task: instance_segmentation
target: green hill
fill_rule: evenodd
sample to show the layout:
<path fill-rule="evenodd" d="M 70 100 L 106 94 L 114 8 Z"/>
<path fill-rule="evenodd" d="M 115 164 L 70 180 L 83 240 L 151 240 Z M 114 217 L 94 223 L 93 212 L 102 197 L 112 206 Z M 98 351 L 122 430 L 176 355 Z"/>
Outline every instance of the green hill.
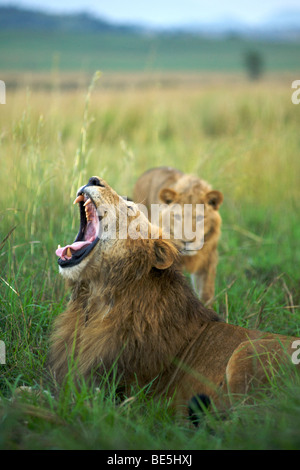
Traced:
<path fill-rule="evenodd" d="M 115 25 L 87 14 L 62 15 L 41 13 L 37 11 L 23 10 L 13 7 L 1 7 L 0 12 L 0 72 L 15 71 L 42 71 L 47 72 L 58 68 L 62 71 L 93 71 L 97 69 L 108 71 L 218 71 L 238 72 L 245 70 L 246 58 L 249 53 L 259 54 L 263 71 L 295 71 L 300 69 L 300 41 L 289 42 L 242 37 L 237 35 L 228 35 L 221 38 L 208 38 L 203 35 L 179 32 L 148 32 L 136 26 Z"/>
<path fill-rule="evenodd" d="M 245 67 L 245 57 L 249 51 L 257 51 L 262 58 L 264 71 L 295 71 L 300 69 L 300 43 L 281 43 L 250 41 L 241 39 L 211 40 L 189 35 L 167 36 L 152 36 L 117 32 L 85 33 L 40 31 L 0 31 L 0 71 L 51 71 L 54 67 L 64 71 L 93 71 L 97 69 L 112 71 L 226 71 L 234 72 L 243 71 Z"/>
<path fill-rule="evenodd" d="M 137 27 L 112 23 L 101 18 L 97 18 L 88 13 L 62 14 L 52 14 L 37 10 L 19 8 L 14 6 L 4 6 L 0 8 L 0 31 L 11 30 L 50 31 L 96 32 L 113 31 L 119 31 L 128 32 L 137 30 Z"/>

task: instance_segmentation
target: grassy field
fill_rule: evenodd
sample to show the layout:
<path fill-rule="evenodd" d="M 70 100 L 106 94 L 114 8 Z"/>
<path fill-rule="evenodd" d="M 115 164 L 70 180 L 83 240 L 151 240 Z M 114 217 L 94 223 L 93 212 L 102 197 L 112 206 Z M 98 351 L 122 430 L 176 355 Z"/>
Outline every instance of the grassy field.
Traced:
<path fill-rule="evenodd" d="M 75 390 L 71 378 L 59 396 L 54 398 L 49 394 L 16 396 L 18 386 L 29 385 L 38 391 L 43 381 L 50 329 L 54 319 L 64 308 L 68 300 L 68 294 L 58 273 L 55 249 L 75 236 L 78 226 L 78 214 L 72 203 L 77 188 L 93 174 L 102 176 L 121 194 L 130 196 L 136 179 L 145 169 L 158 165 L 171 165 L 203 177 L 225 194 L 222 208 L 223 228 L 219 251 L 220 258 L 217 276 L 215 310 L 230 323 L 279 333 L 300 335 L 299 242 L 300 107 L 291 103 L 291 81 L 268 80 L 255 83 L 239 81 L 212 81 L 197 87 L 163 88 L 158 85 L 146 88 L 134 87 L 121 90 L 102 88 L 101 77 L 90 94 L 85 91 L 62 92 L 54 87 L 52 91 L 17 90 L 7 93 L 7 104 L 0 107 L 0 182 L 2 190 L 0 196 L 0 339 L 6 343 L 6 365 L 0 365 L 0 449 L 300 449 L 300 378 L 292 380 L 293 370 L 282 370 L 268 391 L 263 391 L 254 403 L 243 403 L 228 411 L 228 419 L 224 421 L 206 413 L 197 431 L 173 416 L 164 402 L 158 403 L 150 399 L 145 389 L 120 407 L 115 403 L 113 387 L 106 397 L 101 386 L 98 394 L 86 387 L 80 394 Z"/>
<path fill-rule="evenodd" d="M 263 41 L 234 37 L 221 40 L 194 35 L 139 35 L 135 34 L 107 33 L 98 34 L 94 33 L 46 32 L 18 31 L 0 31 L 0 71 L 10 70 L 19 71 L 25 70 L 50 72 L 54 68 L 58 68 L 63 71 L 93 71 L 99 68 L 103 70 L 118 71 L 177 71 L 181 70 L 194 71 L 229 71 L 240 72 L 245 70 L 245 60 L 246 54 L 253 51 L 260 54 L 263 64 L 263 68 L 266 72 L 288 70 L 292 71 L 299 70 L 300 42 Z"/>

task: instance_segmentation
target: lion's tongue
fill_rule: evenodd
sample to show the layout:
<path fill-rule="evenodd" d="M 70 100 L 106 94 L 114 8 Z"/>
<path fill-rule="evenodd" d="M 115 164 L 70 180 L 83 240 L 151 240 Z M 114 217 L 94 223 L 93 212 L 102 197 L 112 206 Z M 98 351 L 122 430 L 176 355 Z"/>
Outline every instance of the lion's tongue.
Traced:
<path fill-rule="evenodd" d="M 80 250 L 84 247 L 89 245 L 94 242 L 98 234 L 99 224 L 99 220 L 97 215 L 96 210 L 90 199 L 88 199 L 85 205 L 85 209 L 86 217 L 87 221 L 84 234 L 84 240 L 72 243 L 73 244 L 62 247 L 59 246 L 56 251 L 56 255 L 62 259 L 67 260 L 71 259 L 72 253 Z"/>
<path fill-rule="evenodd" d="M 94 221 L 89 221 L 85 232 L 85 239 L 87 240 L 75 242 L 73 244 L 64 246 L 65 247 L 59 247 L 56 251 L 56 255 L 62 259 L 70 259 L 72 256 L 72 252 L 75 252 L 90 244 L 95 240 L 97 233 L 97 228 L 93 222 Z"/>
<path fill-rule="evenodd" d="M 56 255 L 61 258 L 64 259 L 69 259 L 72 257 L 67 255 L 68 248 L 72 250 L 70 251 L 77 251 L 86 246 L 92 243 L 92 241 L 82 241 L 80 242 L 74 242 L 74 243 L 70 245 L 66 245 L 65 247 L 61 247 L 56 250 Z"/>

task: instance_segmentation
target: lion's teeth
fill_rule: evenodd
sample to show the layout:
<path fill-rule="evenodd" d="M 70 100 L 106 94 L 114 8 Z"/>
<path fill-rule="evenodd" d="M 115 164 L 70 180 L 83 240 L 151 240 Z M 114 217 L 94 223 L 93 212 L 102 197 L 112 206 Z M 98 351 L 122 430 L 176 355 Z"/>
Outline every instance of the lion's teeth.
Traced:
<path fill-rule="evenodd" d="M 70 247 L 68 247 L 67 252 L 68 253 L 66 253 L 68 257 L 72 257 L 72 255 Z"/>
<path fill-rule="evenodd" d="M 84 203 L 84 206 L 86 206 L 92 202 L 90 198 Z"/>
<path fill-rule="evenodd" d="M 62 248 L 61 247 L 61 245 L 58 245 L 58 249 Z"/>
<path fill-rule="evenodd" d="M 73 203 L 74 204 L 78 203 L 79 202 L 84 200 L 84 196 L 82 194 L 78 196 L 77 196 Z"/>

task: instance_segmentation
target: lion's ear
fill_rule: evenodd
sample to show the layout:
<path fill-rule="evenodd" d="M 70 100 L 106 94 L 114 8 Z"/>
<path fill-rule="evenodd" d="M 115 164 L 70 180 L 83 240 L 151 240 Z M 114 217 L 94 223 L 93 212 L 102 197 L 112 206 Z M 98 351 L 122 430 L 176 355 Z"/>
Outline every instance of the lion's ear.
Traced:
<path fill-rule="evenodd" d="M 170 242 L 166 240 L 158 239 L 153 241 L 154 253 L 154 257 L 153 266 L 158 269 L 166 269 L 172 265 L 176 258 L 178 253 L 177 248 Z"/>
<path fill-rule="evenodd" d="M 209 192 L 206 195 L 206 202 L 210 205 L 216 210 L 218 210 L 223 201 L 223 195 L 220 191 L 214 190 Z"/>
<path fill-rule="evenodd" d="M 159 198 L 163 203 L 170 204 L 174 201 L 177 195 L 176 191 L 170 188 L 165 188 L 161 190 L 159 194 Z"/>

